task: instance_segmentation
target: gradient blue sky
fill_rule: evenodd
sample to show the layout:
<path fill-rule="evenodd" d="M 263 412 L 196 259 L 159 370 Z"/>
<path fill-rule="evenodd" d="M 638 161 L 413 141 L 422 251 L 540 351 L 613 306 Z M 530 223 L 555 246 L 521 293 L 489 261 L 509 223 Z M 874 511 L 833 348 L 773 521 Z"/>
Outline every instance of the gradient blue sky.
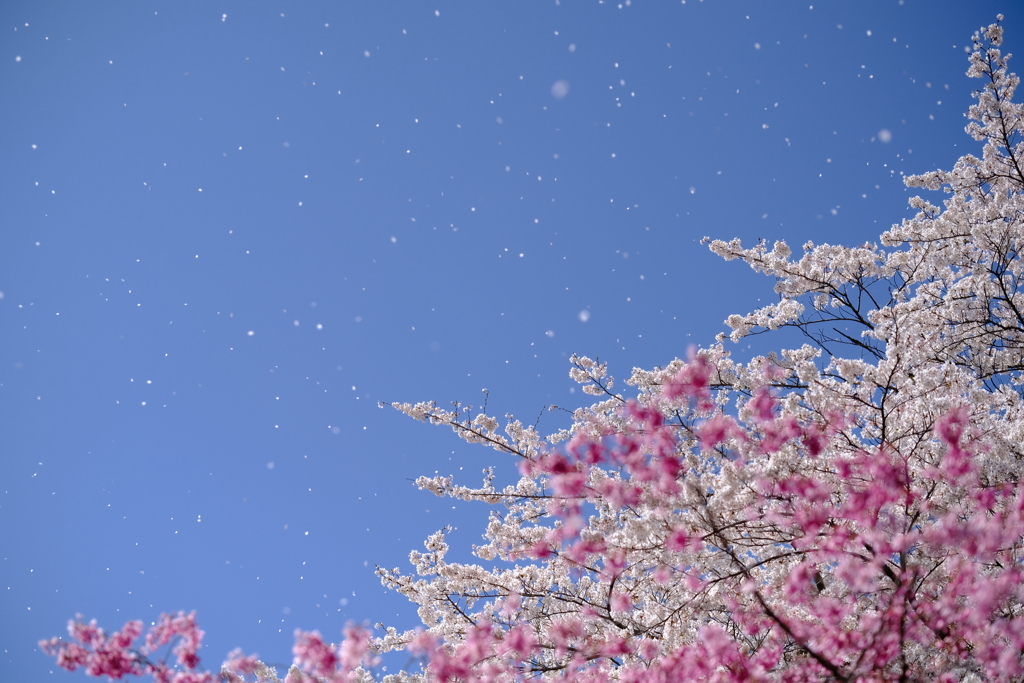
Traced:
<path fill-rule="evenodd" d="M 207 634 L 204 663 L 214 670 L 236 645 L 276 663 L 290 662 L 293 629 L 301 627 L 336 637 L 347 620 L 414 627 L 415 610 L 378 584 L 373 565 L 400 566 L 429 533 L 450 523 L 454 557 L 462 557 L 481 534 L 488 510 L 419 493 L 409 481 L 421 474 L 455 473 L 472 483 L 501 456 L 377 406 L 378 401 L 456 400 L 479 405 L 486 387 L 491 414 L 513 413 L 549 433 L 566 423 L 548 404 L 573 408 L 588 402 L 567 375 L 572 352 L 608 360 L 616 377 L 684 355 L 690 344 L 710 344 L 727 316 L 773 300 L 772 282 L 707 252 L 701 237 L 863 243 L 910 214 L 901 176 L 951 165 L 978 145 L 962 132 L 972 89 L 964 45 L 1011 2 L 900 0 L 820 2 L 546 0 L 514 2 L 9 2 L 0 8 L 0 309 L 0 672 L 5 680 L 75 680 L 37 650 L 36 640 L 60 633 L 77 611 L 113 630 L 131 617 L 151 621 L 161 612 L 195 609 Z M 1021 43 L 1020 17 L 1009 14 L 1007 50 Z"/>

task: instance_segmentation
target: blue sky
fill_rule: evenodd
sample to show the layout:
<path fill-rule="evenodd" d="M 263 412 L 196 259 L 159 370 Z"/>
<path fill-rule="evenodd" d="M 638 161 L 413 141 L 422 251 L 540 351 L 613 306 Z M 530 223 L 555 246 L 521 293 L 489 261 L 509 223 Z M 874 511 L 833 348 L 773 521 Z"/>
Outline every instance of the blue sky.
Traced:
<path fill-rule="evenodd" d="M 454 473 L 473 483 L 487 464 L 512 469 L 499 455 L 377 406 L 379 400 L 481 403 L 486 388 L 491 414 L 511 413 L 549 433 L 566 423 L 550 404 L 573 408 L 589 402 L 567 376 L 572 352 L 608 360 L 613 376 L 664 363 L 714 339 L 726 317 L 773 300 L 772 282 L 708 253 L 701 237 L 863 243 L 910 214 L 901 176 L 949 166 L 978 145 L 962 132 L 971 90 L 964 44 L 1011 3 L 868 0 L 857 2 L 574 1 L 442 2 L 7 2 L 0 6 L 0 203 L 0 670 L 11 680 L 73 680 L 36 649 L 36 640 L 60 633 L 77 611 L 113 630 L 132 617 L 152 622 L 160 612 L 195 609 L 206 634 L 204 663 L 213 670 L 236 645 L 276 663 L 287 663 L 296 626 L 336 636 L 346 621 L 416 626 L 415 610 L 378 584 L 373 565 L 401 566 L 427 535 L 448 523 L 456 558 L 480 538 L 487 509 L 438 499 L 410 484 L 420 474 Z M 1020 43 L 1019 17 L 1009 14 L 1007 50 Z"/>

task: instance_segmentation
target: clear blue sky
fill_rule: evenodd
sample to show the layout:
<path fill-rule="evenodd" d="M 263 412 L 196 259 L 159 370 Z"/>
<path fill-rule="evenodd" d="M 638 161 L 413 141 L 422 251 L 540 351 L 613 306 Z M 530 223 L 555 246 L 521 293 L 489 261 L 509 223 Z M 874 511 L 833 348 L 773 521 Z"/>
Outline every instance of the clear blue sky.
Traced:
<path fill-rule="evenodd" d="M 444 501 L 411 486 L 417 475 L 452 472 L 475 484 L 484 465 L 505 464 L 496 452 L 463 445 L 450 433 L 377 408 L 377 401 L 458 400 L 478 405 L 487 388 L 490 412 L 534 421 L 550 403 L 573 408 L 588 402 L 567 375 L 572 352 L 608 360 L 616 378 L 681 357 L 690 344 L 710 344 L 727 316 L 773 299 L 772 282 L 707 252 L 701 237 L 862 243 L 910 214 L 900 176 L 945 167 L 979 146 L 962 133 L 972 88 L 964 47 L 973 31 L 1004 10 L 1010 50 L 1024 32 L 1010 2 L 906 0 L 818 2 L 544 0 L 536 2 L 157 2 L 4 2 L 0 15 L 0 319 L 0 673 L 5 680 L 75 680 L 36 649 L 36 640 L 61 633 L 77 611 L 113 630 L 127 620 L 194 608 L 207 635 L 203 662 L 214 670 L 234 646 L 285 664 L 296 626 L 337 636 L 347 620 L 416 626 L 415 610 L 379 586 L 373 566 L 400 566 L 429 533 L 449 523 L 458 558 L 480 537 L 487 509 Z M 556 412 L 539 419 L 544 433 L 566 424 Z"/>

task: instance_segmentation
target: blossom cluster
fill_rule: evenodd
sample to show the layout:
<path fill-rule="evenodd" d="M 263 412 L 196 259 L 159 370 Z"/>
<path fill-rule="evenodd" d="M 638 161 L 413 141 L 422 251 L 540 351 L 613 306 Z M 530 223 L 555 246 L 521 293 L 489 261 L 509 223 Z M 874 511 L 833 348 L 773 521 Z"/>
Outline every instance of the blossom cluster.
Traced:
<path fill-rule="evenodd" d="M 231 652 L 218 674 L 200 670 L 199 651 L 203 634 L 196 623 L 195 614 L 180 612 L 176 615 L 164 614 L 151 627 L 140 647 L 133 647 L 143 630 L 142 621 L 128 621 L 122 630 L 107 636 L 94 620 L 85 623 L 81 614 L 67 624 L 70 641 L 54 638 L 38 643 L 45 653 L 56 657 L 58 665 L 70 671 L 83 668 L 88 676 L 104 676 L 116 680 L 129 676 L 150 675 L 156 683 L 243 683 L 250 680 L 260 683 L 358 683 L 373 680 L 364 666 L 372 667 L 378 660 L 370 653 L 371 633 L 366 628 L 350 625 L 345 628 L 343 641 L 338 645 L 325 643 L 318 632 L 296 631 L 293 652 L 295 659 L 283 681 L 278 678 L 276 670 L 264 664 L 254 655 L 247 655 L 240 649 Z M 176 666 L 161 659 L 153 660 L 153 652 L 173 642 Z"/>
<path fill-rule="evenodd" d="M 44 652 L 57 658 L 57 665 L 72 672 L 81 666 L 88 675 L 97 676 L 107 675 L 110 679 L 120 679 L 128 675 L 151 675 L 156 683 L 214 683 L 218 679 L 208 672 L 197 671 L 201 661 L 197 654 L 204 634 L 197 626 L 194 612 L 187 614 L 180 612 L 176 615 L 162 614 L 158 622 L 152 625 L 142 646 L 135 648 L 133 642 L 143 634 L 142 621 L 128 621 L 122 629 L 108 636 L 95 620 L 85 623 L 81 614 L 68 623 L 69 642 L 55 638 L 38 643 Z M 154 661 L 151 657 L 160 647 L 176 641 L 173 651 L 176 657 L 177 669 L 162 659 Z"/>

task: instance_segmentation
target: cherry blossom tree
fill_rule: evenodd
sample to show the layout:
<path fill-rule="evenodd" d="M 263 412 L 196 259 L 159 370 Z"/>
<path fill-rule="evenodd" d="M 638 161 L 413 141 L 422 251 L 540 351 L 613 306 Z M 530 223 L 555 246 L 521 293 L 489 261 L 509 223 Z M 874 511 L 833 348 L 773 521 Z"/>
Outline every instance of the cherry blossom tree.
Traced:
<path fill-rule="evenodd" d="M 408 632 L 385 626 L 381 637 L 351 626 L 340 645 L 327 645 L 318 633 L 296 632 L 295 662 L 285 682 L 370 680 L 373 655 L 402 648 L 421 659 L 423 670 L 386 676 L 385 681 L 511 681 L 542 677 L 579 681 L 699 681 L 1024 680 L 1024 283 L 1024 109 L 1011 101 L 1019 79 L 1008 71 L 999 22 L 976 33 L 968 74 L 984 81 L 968 114 L 967 133 L 983 144 L 980 157 L 966 155 L 951 169 L 908 178 L 908 186 L 946 192 L 942 207 L 915 197 L 916 214 L 862 247 L 805 244 L 800 258 L 784 243 L 709 242 L 713 252 L 775 278 L 779 301 L 750 314 L 729 317 L 732 340 L 789 326 L 806 336 L 806 344 L 741 363 L 731 357 L 724 340 L 653 371 L 635 370 L 627 381 L 632 398 L 615 392 L 606 364 L 574 355 L 571 376 L 600 401 L 574 413 L 571 427 L 547 437 L 511 418 L 507 424 L 463 406 L 392 404 L 413 418 L 450 427 L 465 440 L 488 445 L 520 462 L 519 482 L 499 489 L 489 469 L 481 486 L 466 486 L 444 476 L 419 478 L 418 485 L 439 495 L 494 505 L 482 544 L 472 549 L 483 565 L 448 561 L 444 529 L 410 555 L 414 573 L 378 568 L 381 581 L 418 604 L 423 627 Z M 111 636 L 77 619 L 69 629 L 72 640 L 43 641 L 63 667 L 114 678 L 150 673 L 159 681 L 186 683 L 217 680 L 211 673 L 195 673 L 200 635 L 191 616 L 165 617 L 137 651 L 130 648 L 143 629 L 137 621 Z M 226 681 L 277 681 L 277 673 L 237 651 L 219 674 Z M 147 658 L 177 635 L 177 669 Z"/>

